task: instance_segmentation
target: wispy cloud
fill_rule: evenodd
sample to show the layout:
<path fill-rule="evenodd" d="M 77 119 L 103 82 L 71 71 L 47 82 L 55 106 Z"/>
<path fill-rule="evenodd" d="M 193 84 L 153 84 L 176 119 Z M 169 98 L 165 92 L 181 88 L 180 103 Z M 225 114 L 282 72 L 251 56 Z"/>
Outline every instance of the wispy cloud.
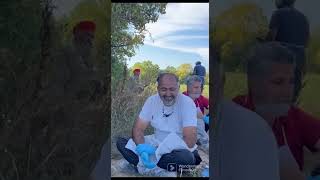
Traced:
<path fill-rule="evenodd" d="M 154 38 L 160 37 L 166 35 L 179 31 L 186 30 L 199 30 L 208 29 L 208 23 L 209 7 L 208 3 L 169 3 L 166 10 L 166 14 L 160 16 L 156 23 L 150 23 L 145 26 L 151 33 Z"/>
<path fill-rule="evenodd" d="M 178 45 L 171 43 L 167 43 L 170 41 L 161 40 L 159 40 L 153 43 L 151 42 L 145 42 L 145 44 L 161 48 L 175 50 L 182 52 L 189 53 L 195 53 L 199 55 L 203 60 L 208 61 L 209 57 L 209 48 L 207 47 L 187 47 L 182 45 Z"/>
<path fill-rule="evenodd" d="M 200 32 L 208 32 L 209 24 L 209 3 L 169 3 L 166 10 L 166 14 L 159 17 L 159 20 L 155 23 L 151 23 L 146 25 L 146 27 L 151 34 L 153 38 L 146 38 L 144 44 L 162 48 L 176 50 L 181 52 L 192 53 L 198 54 L 203 60 L 208 61 L 209 57 L 209 50 L 208 46 L 202 46 L 196 43 L 194 43 L 197 39 L 205 42 L 209 41 L 208 35 L 200 35 L 199 33 L 195 35 L 187 35 L 186 33 L 187 31 Z M 177 43 L 177 41 L 182 41 L 186 43 Z M 192 44 L 192 46 L 188 45 L 186 44 Z"/>

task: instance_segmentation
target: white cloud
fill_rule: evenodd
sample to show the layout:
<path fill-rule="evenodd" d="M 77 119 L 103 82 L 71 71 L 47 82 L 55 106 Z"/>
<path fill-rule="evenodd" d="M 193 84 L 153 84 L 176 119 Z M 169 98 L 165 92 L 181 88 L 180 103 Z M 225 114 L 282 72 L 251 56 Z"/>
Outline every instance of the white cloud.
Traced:
<path fill-rule="evenodd" d="M 152 35 L 155 38 L 175 32 L 185 30 L 208 30 L 209 16 L 208 18 L 209 12 L 209 7 L 208 3 L 169 3 L 166 10 L 166 14 L 160 16 L 156 23 L 150 23 L 146 25 L 146 27 Z"/>
<path fill-rule="evenodd" d="M 202 59 L 206 60 L 207 63 L 209 59 L 209 48 L 208 47 L 206 48 L 195 48 L 195 50 L 202 58 Z"/>
<path fill-rule="evenodd" d="M 152 40 L 147 37 L 144 42 L 145 44 L 157 47 L 180 51 L 181 52 L 191 53 L 195 53 L 199 55 L 204 61 L 209 61 L 209 48 L 195 45 L 192 47 L 185 45 L 189 43 L 180 44 L 174 42 L 178 40 L 183 40 L 186 42 L 196 40 L 200 40 L 209 41 L 208 35 L 184 35 L 180 31 L 192 30 L 193 32 L 200 31 L 208 31 L 209 25 L 209 3 L 169 3 L 166 10 L 166 14 L 160 16 L 156 23 L 151 23 L 146 25 L 146 27 L 152 36 Z"/>
<path fill-rule="evenodd" d="M 184 35 L 169 35 L 171 36 L 166 36 L 159 38 L 158 39 L 161 39 L 166 41 L 170 41 L 185 40 L 203 39 L 208 39 L 208 36 L 198 35 L 189 36 L 188 34 L 188 36 Z M 155 39 L 153 40 L 156 41 L 158 40 L 156 39 Z M 148 40 L 149 42 L 151 41 L 149 40 Z"/>
<path fill-rule="evenodd" d="M 162 40 L 158 39 L 160 40 L 155 41 L 154 43 L 149 41 L 147 42 L 145 42 L 145 44 L 161 48 L 169 49 L 187 53 L 195 53 L 199 55 L 203 60 L 208 62 L 209 60 L 209 48 L 207 47 L 187 47 L 182 45 L 178 45 L 170 43 L 167 43 L 170 41 L 164 40 L 166 39 Z M 187 39 L 187 36 L 186 37 Z"/>

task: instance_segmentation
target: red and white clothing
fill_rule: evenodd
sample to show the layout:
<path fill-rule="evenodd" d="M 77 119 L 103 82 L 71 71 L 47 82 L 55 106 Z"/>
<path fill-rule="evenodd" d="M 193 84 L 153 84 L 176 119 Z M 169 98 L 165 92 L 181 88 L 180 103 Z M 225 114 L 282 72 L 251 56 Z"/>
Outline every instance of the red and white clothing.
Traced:
<path fill-rule="evenodd" d="M 284 135 L 282 132 L 282 126 L 284 127 L 284 131 L 287 138 L 288 145 L 293 155 L 299 166 L 300 170 L 302 170 L 304 165 L 304 161 L 303 146 L 307 147 L 310 151 L 314 152 L 318 150 L 315 147 L 315 145 L 320 138 L 320 119 L 318 119 L 305 112 L 301 109 L 297 107 L 292 106 L 289 110 L 287 116 L 277 118 L 274 122 L 272 129 L 277 141 L 279 147 L 285 144 Z M 250 96 L 245 95 L 243 96 L 238 96 L 233 99 L 234 102 L 250 110 L 255 111 L 254 105 Z"/>
<path fill-rule="evenodd" d="M 203 114 L 204 112 L 205 107 L 207 110 L 209 106 L 209 99 L 201 95 L 200 96 L 200 97 L 194 100 L 194 102 L 197 108 L 198 106 Z M 185 94 L 183 95 L 189 96 L 188 92 L 186 91 L 182 93 Z"/>

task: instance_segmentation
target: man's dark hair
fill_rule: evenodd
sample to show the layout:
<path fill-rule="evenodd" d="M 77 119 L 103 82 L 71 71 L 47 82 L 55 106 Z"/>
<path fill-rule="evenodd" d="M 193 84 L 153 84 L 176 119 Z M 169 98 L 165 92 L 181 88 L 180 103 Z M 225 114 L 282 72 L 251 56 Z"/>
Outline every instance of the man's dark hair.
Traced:
<path fill-rule="evenodd" d="M 197 60 L 196 65 L 200 65 L 201 63 L 202 62 L 198 61 Z"/>
<path fill-rule="evenodd" d="M 248 58 L 247 65 L 247 73 L 248 79 L 254 78 L 255 77 L 259 77 L 267 75 L 270 71 L 270 67 L 271 63 L 290 64 L 294 64 L 295 66 L 295 57 L 293 53 L 286 47 L 277 42 L 266 42 L 268 43 L 257 44 L 252 50 Z"/>
<path fill-rule="evenodd" d="M 159 74 L 157 78 L 157 81 L 158 85 L 159 85 L 163 77 L 167 75 L 172 76 L 174 77 L 177 83 L 179 83 L 179 79 L 178 76 L 172 73 L 167 72 L 163 72 Z"/>

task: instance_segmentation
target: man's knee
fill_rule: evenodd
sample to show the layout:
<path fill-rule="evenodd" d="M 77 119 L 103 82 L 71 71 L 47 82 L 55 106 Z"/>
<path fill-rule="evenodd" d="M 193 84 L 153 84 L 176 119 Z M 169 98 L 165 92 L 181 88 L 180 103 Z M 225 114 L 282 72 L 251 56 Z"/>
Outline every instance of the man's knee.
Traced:
<path fill-rule="evenodd" d="M 194 165 L 196 160 L 193 153 L 186 149 L 180 149 L 172 151 L 172 153 L 179 162 L 179 164 L 184 165 Z"/>
<path fill-rule="evenodd" d="M 128 141 L 129 140 L 125 138 L 121 138 L 121 137 L 117 139 L 116 144 L 117 148 L 121 153 L 123 151 Z"/>

